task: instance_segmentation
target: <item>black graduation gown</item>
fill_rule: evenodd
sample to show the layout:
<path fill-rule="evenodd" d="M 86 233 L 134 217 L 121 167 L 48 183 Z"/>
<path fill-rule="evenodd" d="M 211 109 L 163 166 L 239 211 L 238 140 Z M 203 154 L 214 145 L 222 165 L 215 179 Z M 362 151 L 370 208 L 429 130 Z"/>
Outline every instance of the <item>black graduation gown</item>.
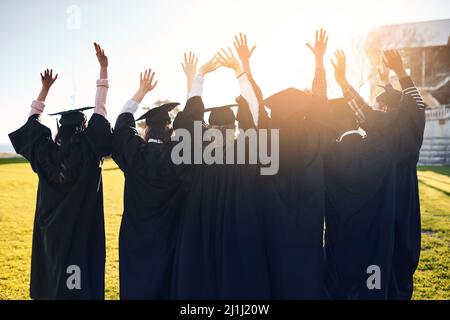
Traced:
<path fill-rule="evenodd" d="M 183 209 L 183 220 L 177 246 L 176 271 L 174 283 L 174 298 L 179 299 L 265 299 L 270 298 L 270 291 L 260 214 L 257 209 L 256 192 L 256 178 L 259 174 L 258 165 L 224 165 L 216 164 L 210 165 L 189 165 L 190 190 Z M 183 123 L 185 128 L 191 129 L 192 121 L 202 119 L 204 107 L 200 96 L 189 99 L 183 113 L 178 115 L 177 123 Z M 223 149 L 233 148 L 236 146 L 232 145 Z"/>
<path fill-rule="evenodd" d="M 273 176 L 258 176 L 257 201 L 259 210 L 263 218 L 263 226 L 271 289 L 271 299 L 326 299 L 326 292 L 324 280 L 323 231 L 325 211 L 325 195 L 323 157 L 338 128 L 326 106 L 327 102 L 325 97 L 315 96 L 294 108 L 279 106 L 273 108 L 270 120 L 263 107 L 262 93 L 254 80 L 249 78 L 260 103 L 260 115 L 259 128 L 279 129 L 279 172 Z M 315 80 L 326 87 L 325 77 L 316 74 Z"/>
<path fill-rule="evenodd" d="M 145 142 L 137 133 L 135 127 L 135 119 L 131 113 L 125 113 L 118 116 L 113 137 L 113 158 L 125 175 L 124 208 L 120 230 L 119 243 L 120 287 L 120 299 L 168 299 L 172 297 L 171 293 L 176 237 L 181 213 L 180 207 L 183 203 L 183 192 L 178 169 L 171 161 L 171 142 L 161 144 Z"/>
<path fill-rule="evenodd" d="M 101 178 L 101 159 L 110 153 L 111 141 L 111 129 L 108 121 L 103 116 L 93 114 L 87 127 L 81 135 L 81 142 L 75 148 L 70 162 L 78 167 L 75 180 L 65 183 L 61 182 L 61 169 L 63 165 L 60 149 L 52 139 L 50 130 L 38 121 L 38 116 L 31 116 L 25 125 L 9 135 L 11 141 L 17 153 L 23 155 L 31 164 L 33 171 L 37 173 L 39 180 L 33 237 L 30 294 L 32 299 L 104 299 L 105 242 L 103 196 Z M 81 289 L 68 289 L 67 280 L 74 273 L 66 273 L 71 265 L 78 266 L 81 273 Z"/>
<path fill-rule="evenodd" d="M 410 130 L 405 129 L 408 108 L 412 101 L 405 97 L 398 110 L 390 114 L 374 111 L 366 110 L 367 120 L 365 126 L 368 136 L 365 140 L 357 135 L 349 135 L 340 143 L 335 143 L 327 154 L 326 169 L 326 180 L 327 202 L 325 247 L 327 267 L 327 286 L 330 297 L 336 299 L 385 299 L 392 298 L 392 286 L 396 283 L 395 262 L 399 257 L 395 250 L 397 238 L 398 219 L 397 215 L 398 173 L 398 163 L 411 157 L 414 144 Z M 372 273 L 366 269 L 373 265 L 379 266 L 381 273 L 381 288 L 369 290 L 367 280 Z"/>
<path fill-rule="evenodd" d="M 264 224 L 264 229 L 266 240 L 266 250 L 270 267 L 271 290 L 273 299 L 325 299 L 323 236 L 325 211 L 324 156 L 329 144 L 332 140 L 334 129 L 328 126 L 326 113 L 317 112 L 322 118 L 311 115 L 310 110 L 324 109 L 326 100 L 316 97 L 311 106 L 298 106 L 297 110 L 290 113 L 286 110 L 280 117 L 272 110 L 271 128 L 279 129 L 280 139 L 280 169 L 278 175 L 261 177 L 263 189 L 260 194 L 264 195 L 260 200 L 261 210 L 265 219 Z"/>
<path fill-rule="evenodd" d="M 326 183 L 327 201 L 325 246 L 328 271 L 327 285 L 330 297 L 334 299 L 365 299 L 386 297 L 387 290 L 386 285 L 390 282 L 394 234 L 395 204 L 395 163 L 393 159 L 393 149 L 385 146 L 385 141 L 371 135 L 364 139 L 357 135 L 351 135 L 344 138 L 341 143 L 336 143 L 330 150 L 327 156 L 326 167 Z M 381 271 L 381 290 L 369 290 L 366 284 L 368 278 L 367 269 L 371 264 L 379 267 Z"/>
<path fill-rule="evenodd" d="M 425 124 L 425 111 L 418 108 L 416 104 L 411 99 L 404 110 L 404 119 L 402 122 L 402 130 L 407 132 L 409 141 L 408 156 L 399 160 L 396 170 L 397 174 L 396 187 L 396 213 L 395 236 L 394 259 L 393 266 L 394 278 L 390 291 L 390 299 L 411 299 L 413 292 L 413 275 L 419 263 L 421 243 L 421 228 L 420 205 L 417 174 L 417 165 L 422 144 Z M 403 89 L 415 86 L 409 77 L 399 79 Z"/>

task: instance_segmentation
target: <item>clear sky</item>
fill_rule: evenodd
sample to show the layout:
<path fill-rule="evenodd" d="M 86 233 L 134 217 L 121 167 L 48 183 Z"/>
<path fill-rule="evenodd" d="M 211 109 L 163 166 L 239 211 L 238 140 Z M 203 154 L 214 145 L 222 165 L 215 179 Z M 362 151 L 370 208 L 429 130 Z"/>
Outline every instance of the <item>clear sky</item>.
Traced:
<path fill-rule="evenodd" d="M 97 41 L 104 47 L 109 58 L 110 89 L 108 99 L 109 120 L 113 123 L 122 105 L 137 89 L 139 71 L 151 66 L 156 72 L 160 84 L 144 99 L 143 106 L 150 106 L 156 99 L 167 99 L 184 103 L 186 94 L 185 81 L 181 66 L 183 52 L 191 50 L 198 54 L 201 62 L 211 58 L 220 47 L 232 46 L 233 36 L 240 31 L 247 33 L 251 44 L 258 45 L 252 60 L 253 71 L 266 96 L 291 86 L 302 88 L 309 87 L 313 76 L 313 57 L 304 43 L 313 40 L 315 28 L 326 27 L 330 35 L 328 55 L 336 48 L 343 48 L 351 56 L 357 44 L 363 44 L 363 38 L 371 26 L 386 24 L 450 18 L 450 0 L 379 0 L 375 1 L 357 0 L 276 0 L 151 0 L 120 1 L 116 0 L 39 0 L 0 0 L 0 99 L 0 143 L 8 143 L 7 134 L 20 126 L 26 121 L 31 101 L 36 98 L 40 88 L 39 73 L 46 67 L 52 68 L 60 75 L 47 100 L 46 113 L 56 112 L 71 106 L 74 100 L 77 107 L 93 105 L 98 68 L 92 42 Z M 232 73 L 227 70 L 220 70 L 206 79 L 204 91 L 205 105 L 212 106 L 233 102 L 240 90 Z M 44 122 L 54 128 L 54 119 L 43 117 Z M 333 81 L 331 65 L 327 64 L 329 82 Z M 80 24 L 76 25 L 76 12 L 79 8 Z"/>

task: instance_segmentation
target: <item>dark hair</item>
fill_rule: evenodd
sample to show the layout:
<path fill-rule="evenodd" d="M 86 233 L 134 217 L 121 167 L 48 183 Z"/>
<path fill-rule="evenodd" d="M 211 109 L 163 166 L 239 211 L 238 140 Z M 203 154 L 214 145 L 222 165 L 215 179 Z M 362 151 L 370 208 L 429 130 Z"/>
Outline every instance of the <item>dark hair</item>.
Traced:
<path fill-rule="evenodd" d="M 170 121 L 168 122 L 152 122 L 146 121 L 146 126 L 144 132 L 144 138 L 147 143 L 149 139 L 157 139 L 166 142 L 170 141 L 173 132 L 173 128 L 170 125 Z"/>
<path fill-rule="evenodd" d="M 58 155 L 59 172 L 58 176 L 57 183 L 66 184 L 71 183 L 76 180 L 76 178 L 81 169 L 82 165 L 81 159 L 82 153 L 80 149 L 82 138 L 82 133 L 86 128 L 86 120 L 77 125 L 63 125 L 59 127 L 55 138 L 55 142 L 59 150 Z"/>

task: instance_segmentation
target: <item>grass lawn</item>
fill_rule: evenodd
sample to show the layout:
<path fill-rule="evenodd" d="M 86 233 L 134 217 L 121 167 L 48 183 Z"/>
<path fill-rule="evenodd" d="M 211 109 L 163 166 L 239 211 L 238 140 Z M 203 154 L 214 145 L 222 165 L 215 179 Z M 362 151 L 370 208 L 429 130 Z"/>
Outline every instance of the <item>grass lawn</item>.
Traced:
<path fill-rule="evenodd" d="M 37 183 L 37 179 L 28 164 L 21 160 L 5 159 L 0 161 L 0 299 L 29 299 L 29 275 L 32 234 Z M 420 264 L 415 276 L 415 299 L 450 299 L 450 167 L 420 167 L 419 171 L 421 203 L 422 213 L 422 251 Z M 106 277 L 106 299 L 118 299 L 118 235 L 122 210 L 123 184 L 123 174 L 112 161 L 106 161 L 104 168 L 104 194 L 107 246 Z"/>

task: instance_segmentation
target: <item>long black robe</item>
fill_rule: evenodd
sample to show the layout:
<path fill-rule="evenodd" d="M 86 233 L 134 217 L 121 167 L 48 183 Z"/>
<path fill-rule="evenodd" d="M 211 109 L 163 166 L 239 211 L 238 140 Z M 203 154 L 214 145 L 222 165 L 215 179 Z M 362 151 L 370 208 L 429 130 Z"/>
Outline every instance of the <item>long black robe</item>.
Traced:
<path fill-rule="evenodd" d="M 171 142 L 161 144 L 145 142 L 137 133 L 135 127 L 135 119 L 131 113 L 124 113 L 118 117 L 113 138 L 113 158 L 125 175 L 124 208 L 120 231 L 119 244 L 120 282 L 120 299 L 167 299 L 172 298 L 172 283 L 175 247 L 177 238 L 178 224 L 181 218 L 184 193 L 180 173 L 181 168 L 177 168 L 171 161 Z"/>
<path fill-rule="evenodd" d="M 402 130 L 408 133 L 409 145 L 408 152 L 408 156 L 403 158 L 398 162 L 396 170 L 396 212 L 395 235 L 394 258 L 393 266 L 394 280 L 390 289 L 389 298 L 396 299 L 411 299 L 413 292 L 413 275 L 419 263 L 421 243 L 421 226 L 420 205 L 417 174 L 417 165 L 422 144 L 425 124 L 425 111 L 410 101 L 408 108 L 404 110 L 404 120 L 402 120 Z M 399 80 L 403 89 L 415 87 L 410 77 L 406 77 Z"/>
<path fill-rule="evenodd" d="M 325 248 L 329 276 L 327 285 L 331 299 L 358 299 L 381 298 L 385 297 L 387 290 L 386 285 L 390 280 L 392 250 L 393 252 L 395 208 L 394 194 L 395 190 L 395 166 L 391 148 L 385 148 L 384 143 L 372 135 L 365 140 L 355 134 L 347 137 L 340 143 L 336 143 L 329 151 L 326 164 L 326 180 L 327 202 Z M 377 265 L 381 270 L 381 290 L 369 290 L 365 282 L 369 276 L 366 269 L 372 265 Z"/>
<path fill-rule="evenodd" d="M 330 297 L 336 299 L 383 299 L 392 298 L 392 286 L 396 281 L 394 262 L 399 258 L 394 250 L 397 236 L 396 228 L 397 214 L 397 186 L 398 176 L 397 163 L 411 157 L 415 143 L 410 130 L 405 127 L 408 110 L 415 101 L 405 96 L 398 110 L 389 114 L 365 109 L 367 119 L 364 125 L 369 136 L 364 139 L 357 135 L 346 136 L 342 142 L 334 144 L 327 154 L 326 169 L 327 210 L 326 217 L 326 237 L 325 244 L 327 267 L 327 286 Z M 381 276 L 381 288 L 370 290 L 367 284 L 367 280 L 373 271 L 368 271 L 368 267 L 374 265 L 380 268 Z"/>
<path fill-rule="evenodd" d="M 258 165 L 241 165 L 201 164 L 189 166 L 190 190 L 183 209 L 183 219 L 177 246 L 174 298 L 179 299 L 264 299 L 271 298 L 262 228 L 255 195 L 259 170 Z M 182 123 L 184 128 L 191 130 L 193 121 L 202 119 L 204 107 L 200 97 L 192 97 L 188 102 L 177 123 Z M 251 126 L 242 119 L 238 119 L 241 126 L 247 128 Z M 235 144 L 224 148 L 226 153 L 235 148 Z M 248 110 L 240 115 L 250 115 Z"/>
<path fill-rule="evenodd" d="M 264 187 L 263 196 L 259 202 L 265 219 L 264 228 L 267 241 L 266 250 L 270 267 L 271 290 L 273 299 L 326 299 L 324 276 L 323 236 L 325 209 L 325 196 L 323 155 L 331 141 L 331 130 L 312 117 L 308 119 L 305 115 L 307 111 L 300 109 L 304 106 L 299 106 L 299 111 L 277 121 L 277 115 L 272 112 L 272 128 L 280 129 L 280 169 L 277 175 L 260 178 Z M 319 98 L 311 107 L 320 108 L 321 103 Z"/>
<path fill-rule="evenodd" d="M 111 129 L 107 119 L 95 113 L 91 118 L 87 127 L 81 135 L 81 142 L 73 147 L 72 157 L 69 161 L 74 171 L 77 166 L 76 179 L 64 183 L 61 178 L 62 166 L 66 165 L 61 156 L 61 150 L 52 139 L 50 130 L 38 121 L 38 116 L 31 116 L 25 125 L 9 135 L 11 141 L 17 153 L 23 155 L 31 164 L 33 171 L 37 173 L 39 180 L 33 237 L 31 271 L 30 297 L 34 299 L 104 299 L 105 244 L 103 197 L 101 175 L 101 159 L 110 153 L 111 145 Z M 78 266 L 81 273 L 81 289 L 69 289 L 67 283 L 73 272 L 67 269 L 71 266 Z"/>
<path fill-rule="evenodd" d="M 327 107 L 325 73 L 318 69 L 313 82 L 313 96 L 293 106 L 271 106 L 272 113 L 269 119 L 264 109 L 263 95 L 253 78 L 248 77 L 260 104 L 259 129 L 279 129 L 279 172 L 273 176 L 258 176 L 257 198 L 258 209 L 263 219 L 263 227 L 271 288 L 271 299 L 326 299 L 324 272 L 323 233 L 325 210 L 324 164 L 323 159 L 325 153 L 339 129 L 339 125 Z"/>

